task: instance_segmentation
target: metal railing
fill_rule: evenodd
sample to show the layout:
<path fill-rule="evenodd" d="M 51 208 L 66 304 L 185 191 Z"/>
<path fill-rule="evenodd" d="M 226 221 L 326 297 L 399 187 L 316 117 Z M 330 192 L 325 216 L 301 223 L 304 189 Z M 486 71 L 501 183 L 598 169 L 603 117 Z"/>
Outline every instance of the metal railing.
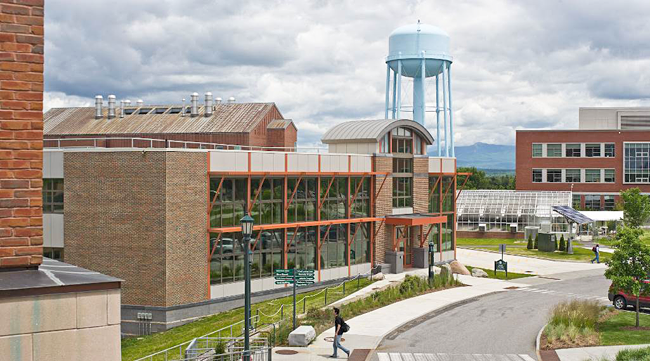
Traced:
<path fill-rule="evenodd" d="M 188 141 L 170 140 L 150 138 L 128 137 L 91 137 L 89 138 L 68 138 L 44 139 L 44 148 L 64 149 L 67 148 L 136 148 L 140 149 L 155 148 L 198 149 L 221 150 L 273 151 L 284 152 L 313 153 L 328 153 L 327 148 L 321 147 L 281 147 L 259 146 L 251 146 L 227 144 Z"/>
<path fill-rule="evenodd" d="M 197 348 L 196 343 L 200 339 L 211 339 L 236 338 L 243 335 L 244 328 L 242 320 L 199 337 L 135 360 L 136 361 L 163 361 L 184 360 L 185 350 Z M 302 315 L 307 314 L 307 300 L 323 295 L 324 301 L 321 307 L 325 307 L 329 304 L 339 300 L 332 297 L 339 294 L 346 296 L 346 283 L 357 280 L 357 285 L 356 290 L 360 289 L 360 282 L 361 278 L 371 276 L 371 271 L 345 280 L 333 286 L 323 288 L 318 292 L 312 295 L 304 295 L 301 300 L 296 300 L 296 309 L 302 302 Z M 279 304 L 277 311 L 267 315 L 258 308 L 255 315 L 251 315 L 251 324 L 254 330 L 259 326 L 263 316 L 267 325 L 271 325 L 275 328 L 275 324 L 285 319 L 285 306 L 291 307 L 291 304 Z M 275 332 L 273 332 L 273 345 L 275 342 Z M 201 359 L 189 359 L 193 361 L 201 361 Z M 328 303 L 328 295 L 331 302 Z M 269 302 L 273 305 L 274 301 Z M 230 359 L 224 358 L 224 361 Z"/>
<path fill-rule="evenodd" d="M 242 359 L 244 348 L 244 338 L 239 338 L 202 337 L 193 340 L 192 343 L 185 353 L 185 358 L 181 361 L 238 361 Z M 251 361 L 271 361 L 272 357 L 272 347 L 266 338 L 254 337 L 250 339 L 250 357 Z"/>

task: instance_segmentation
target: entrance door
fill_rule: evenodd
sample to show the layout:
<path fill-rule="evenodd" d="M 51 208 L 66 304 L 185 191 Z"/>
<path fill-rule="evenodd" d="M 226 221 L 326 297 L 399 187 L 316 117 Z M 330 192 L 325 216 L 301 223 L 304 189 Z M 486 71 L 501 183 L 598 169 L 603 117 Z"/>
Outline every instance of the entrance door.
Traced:
<path fill-rule="evenodd" d="M 396 226 L 396 236 L 398 247 L 398 251 L 404 252 L 404 267 L 406 268 L 412 266 L 412 258 L 413 254 L 412 247 L 412 239 L 410 229 L 410 227 L 406 226 Z"/>

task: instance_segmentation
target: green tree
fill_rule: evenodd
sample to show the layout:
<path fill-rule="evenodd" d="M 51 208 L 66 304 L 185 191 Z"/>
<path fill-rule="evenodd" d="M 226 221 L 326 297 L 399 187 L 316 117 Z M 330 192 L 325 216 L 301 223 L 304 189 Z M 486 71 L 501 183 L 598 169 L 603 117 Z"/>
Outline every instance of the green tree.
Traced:
<path fill-rule="evenodd" d="M 539 235 L 537 234 L 534 240 L 534 249 L 538 249 L 538 241 Z"/>
<path fill-rule="evenodd" d="M 637 228 L 643 225 L 650 217 L 650 199 L 646 196 L 641 194 L 639 188 L 632 188 L 621 192 L 621 197 L 623 201 L 624 223 L 627 227 Z"/>
<path fill-rule="evenodd" d="M 640 228 L 621 227 L 616 236 L 616 240 L 615 245 L 616 249 L 610 260 L 606 262 L 608 268 L 605 273 L 606 277 L 611 280 L 614 288 L 635 296 L 636 298 L 636 327 L 639 327 L 639 298 L 642 293 L 650 292 L 650 284 L 644 282 L 650 274 L 650 247 L 642 242 L 639 238 L 644 234 Z"/>
<path fill-rule="evenodd" d="M 533 249 L 533 243 L 532 234 L 529 234 L 528 238 L 527 249 Z"/>
<path fill-rule="evenodd" d="M 479 170 L 475 167 L 459 167 L 458 172 L 472 173 L 465 184 L 464 189 L 470 190 L 485 189 L 506 189 L 515 190 L 515 179 L 514 175 L 487 175 L 485 171 Z M 458 180 L 459 187 L 464 182 L 464 178 Z"/>
<path fill-rule="evenodd" d="M 559 250 L 563 252 L 566 251 L 566 242 L 563 234 L 560 239 L 559 246 Z"/>

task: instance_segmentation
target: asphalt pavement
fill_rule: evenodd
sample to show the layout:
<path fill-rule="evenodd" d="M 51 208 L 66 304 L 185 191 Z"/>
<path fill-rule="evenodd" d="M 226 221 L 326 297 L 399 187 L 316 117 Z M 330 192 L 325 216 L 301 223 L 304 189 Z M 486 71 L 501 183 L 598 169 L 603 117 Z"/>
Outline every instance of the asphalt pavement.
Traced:
<path fill-rule="evenodd" d="M 515 281 L 522 286 L 503 292 L 481 296 L 424 316 L 392 332 L 383 339 L 372 359 L 379 361 L 378 353 L 413 354 L 418 353 L 456 355 L 528 355 L 536 359 L 535 340 L 540 329 L 546 324 L 551 309 L 557 303 L 574 298 L 596 300 L 604 303 L 608 302 L 607 293 L 610 282 L 604 276 L 604 268 L 547 275 L 542 278 L 520 279 Z"/>

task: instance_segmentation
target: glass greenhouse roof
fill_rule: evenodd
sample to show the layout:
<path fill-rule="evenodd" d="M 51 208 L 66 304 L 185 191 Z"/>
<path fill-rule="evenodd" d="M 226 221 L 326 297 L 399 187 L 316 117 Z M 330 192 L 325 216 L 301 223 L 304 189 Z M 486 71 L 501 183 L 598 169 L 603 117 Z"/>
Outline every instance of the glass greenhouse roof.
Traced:
<path fill-rule="evenodd" d="M 460 194 L 457 201 L 457 214 L 460 218 L 463 214 L 470 215 L 470 214 L 482 216 L 485 215 L 508 216 L 521 216 L 550 217 L 551 215 L 553 206 L 570 206 L 572 199 L 572 192 L 568 191 L 524 191 L 502 190 L 463 190 Z"/>

